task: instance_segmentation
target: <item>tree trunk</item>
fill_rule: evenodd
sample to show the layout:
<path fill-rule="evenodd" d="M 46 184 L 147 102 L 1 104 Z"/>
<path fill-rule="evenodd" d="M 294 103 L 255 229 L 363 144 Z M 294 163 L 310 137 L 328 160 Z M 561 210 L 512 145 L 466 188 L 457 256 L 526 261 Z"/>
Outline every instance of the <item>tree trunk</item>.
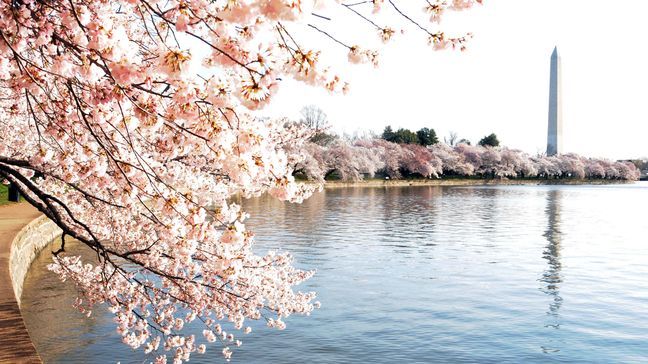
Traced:
<path fill-rule="evenodd" d="M 8 201 L 13 202 L 19 202 L 20 200 L 20 192 L 18 188 L 15 184 L 11 183 L 10 182 L 8 193 Z"/>

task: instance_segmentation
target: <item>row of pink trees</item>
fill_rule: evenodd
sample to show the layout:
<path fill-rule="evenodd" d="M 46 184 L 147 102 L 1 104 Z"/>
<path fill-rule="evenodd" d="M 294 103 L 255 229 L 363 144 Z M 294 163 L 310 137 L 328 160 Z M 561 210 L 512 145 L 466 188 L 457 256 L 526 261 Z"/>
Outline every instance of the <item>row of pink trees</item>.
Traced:
<path fill-rule="evenodd" d="M 393 179 L 412 176 L 431 178 L 449 177 L 514 178 L 563 178 L 588 179 L 638 180 L 640 172 L 631 162 L 618 162 L 602 159 L 586 158 L 572 153 L 555 156 L 531 156 L 521 151 L 507 148 L 497 148 L 459 144 L 454 147 L 439 143 L 429 147 L 411 144 L 398 144 L 380 139 L 367 139 L 350 142 L 342 139 L 338 139 L 327 146 L 322 146 L 312 143 L 307 143 L 297 159 L 295 170 L 312 180 L 323 180 L 333 175 L 343 180 L 359 180 L 366 176 L 372 177 L 379 173 Z"/>

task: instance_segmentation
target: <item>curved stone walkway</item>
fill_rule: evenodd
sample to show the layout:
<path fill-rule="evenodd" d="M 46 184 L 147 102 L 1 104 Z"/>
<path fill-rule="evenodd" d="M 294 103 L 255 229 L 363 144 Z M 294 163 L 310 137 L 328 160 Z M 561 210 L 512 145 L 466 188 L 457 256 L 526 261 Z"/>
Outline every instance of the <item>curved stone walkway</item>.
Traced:
<path fill-rule="evenodd" d="M 12 242 L 17 233 L 27 224 L 42 214 L 28 203 L 17 203 L 0 206 L 0 363 L 42 363 L 42 362 L 34 347 L 24 323 L 15 295 L 10 274 L 10 255 Z"/>

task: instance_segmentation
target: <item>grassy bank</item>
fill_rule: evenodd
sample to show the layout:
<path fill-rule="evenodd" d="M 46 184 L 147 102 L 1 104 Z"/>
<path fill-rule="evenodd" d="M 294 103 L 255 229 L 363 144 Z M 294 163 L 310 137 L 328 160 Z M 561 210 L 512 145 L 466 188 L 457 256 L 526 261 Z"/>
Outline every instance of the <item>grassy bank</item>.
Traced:
<path fill-rule="evenodd" d="M 0 183 L 0 205 L 3 205 L 8 203 L 8 186 L 5 185 Z"/>
<path fill-rule="evenodd" d="M 417 179 L 395 180 L 371 179 L 350 182 L 342 181 L 326 181 L 324 188 L 368 187 L 392 187 L 415 186 L 470 186 L 493 185 L 597 185 L 634 183 L 631 181 L 595 179 L 596 180 L 580 179 L 466 179 Z"/>
<path fill-rule="evenodd" d="M 8 186 L 0 183 L 0 206 L 3 205 L 5 205 L 13 203 L 8 201 L 8 190 L 9 190 Z M 20 201 L 22 202 L 25 200 L 21 197 Z"/>

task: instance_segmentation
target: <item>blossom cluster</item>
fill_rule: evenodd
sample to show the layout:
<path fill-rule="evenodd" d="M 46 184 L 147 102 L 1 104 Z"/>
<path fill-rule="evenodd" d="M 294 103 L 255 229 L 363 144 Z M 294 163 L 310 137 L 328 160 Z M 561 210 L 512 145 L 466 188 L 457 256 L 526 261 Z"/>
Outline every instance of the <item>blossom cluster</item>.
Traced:
<path fill-rule="evenodd" d="M 329 145 L 323 146 L 313 143 L 308 143 L 300 150 L 289 150 L 290 158 L 295 164 L 295 170 L 312 180 L 322 181 L 333 174 L 343 180 L 359 180 L 365 177 L 372 177 L 379 173 L 393 179 L 414 176 L 429 178 L 456 177 L 508 178 L 563 178 L 586 179 L 637 180 L 641 174 L 633 163 L 612 161 L 604 159 L 587 158 L 571 153 L 552 156 L 533 156 L 518 150 L 507 148 L 476 146 L 461 143 L 453 147 L 440 143 L 428 147 L 412 144 L 399 144 L 379 139 L 362 139 L 351 142 L 343 139 L 337 139 Z"/>
<path fill-rule="evenodd" d="M 315 306 L 313 293 L 295 291 L 295 287 L 313 274 L 295 268 L 288 253 L 258 254 L 252 250 L 253 233 L 245 228 L 246 213 L 230 199 L 235 195 L 252 198 L 266 192 L 282 200 L 301 202 L 314 188 L 295 183 L 286 144 L 299 148 L 308 134 L 298 128 L 250 116 L 270 102 L 284 80 L 291 79 L 336 92 L 346 90 L 346 83 L 321 61 L 322 48 L 304 42 L 300 34 L 309 32 L 346 51 L 351 62 L 376 62 L 379 52 L 338 39 L 320 20 L 327 19 L 327 9 L 338 7 L 365 23 L 383 2 L 402 21 L 416 24 L 436 39 L 455 42 L 419 25 L 392 0 L 347 4 L 334 0 L 100 0 L 0 0 L 0 180 L 16 185 L 28 201 L 61 227 L 65 236 L 76 238 L 96 253 L 97 262 L 87 262 L 66 252 L 63 238 L 50 269 L 78 287 L 77 308 L 89 315 L 96 304 L 108 304 L 124 343 L 156 356 L 156 362 L 184 362 L 195 352 L 204 353 L 208 343 L 219 342 L 225 360 L 232 356 L 230 347 L 240 344 L 234 332 L 225 332 L 220 325 L 229 321 L 237 331 L 248 332 L 245 321 L 265 319 L 270 327 L 284 328 L 284 319 L 292 314 L 308 314 Z M 380 32 L 370 34 L 386 42 L 395 31 L 379 25 Z M 186 331 L 187 324 L 195 321 L 203 324 L 202 337 Z M 478 1 L 453 1 L 446 10 L 460 10 Z"/>

